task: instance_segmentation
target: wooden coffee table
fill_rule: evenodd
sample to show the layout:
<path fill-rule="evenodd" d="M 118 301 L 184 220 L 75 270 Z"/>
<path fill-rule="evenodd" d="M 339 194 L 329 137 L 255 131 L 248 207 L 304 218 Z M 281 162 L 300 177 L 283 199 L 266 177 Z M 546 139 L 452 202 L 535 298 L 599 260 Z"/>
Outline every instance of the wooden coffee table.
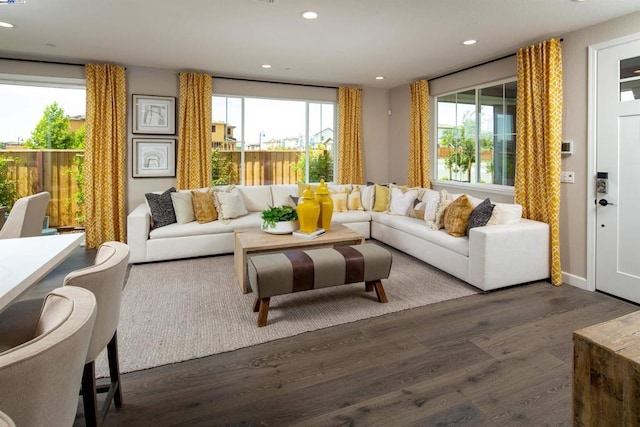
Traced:
<path fill-rule="evenodd" d="M 344 246 L 364 243 L 364 237 L 352 229 L 337 223 L 332 223 L 330 230 L 323 235 L 314 239 L 306 239 L 294 237 L 290 234 L 282 235 L 276 235 L 267 233 L 258 228 L 242 228 L 234 230 L 234 267 L 243 293 L 251 292 L 247 275 L 247 261 L 249 256 L 256 253 L 279 252 L 291 249 Z"/>

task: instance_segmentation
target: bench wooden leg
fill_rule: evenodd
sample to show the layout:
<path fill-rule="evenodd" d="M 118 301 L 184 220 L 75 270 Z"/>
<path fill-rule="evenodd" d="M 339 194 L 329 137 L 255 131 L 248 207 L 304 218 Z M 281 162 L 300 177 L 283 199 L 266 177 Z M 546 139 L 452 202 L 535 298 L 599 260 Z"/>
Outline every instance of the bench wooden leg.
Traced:
<path fill-rule="evenodd" d="M 259 309 L 258 318 L 257 322 L 259 327 L 263 327 L 266 326 L 269 306 L 270 298 L 261 298 L 263 299 L 259 299 Z"/>
<path fill-rule="evenodd" d="M 380 280 L 373 282 L 373 285 L 375 289 L 378 300 L 381 303 L 387 303 L 388 301 L 381 281 Z"/>

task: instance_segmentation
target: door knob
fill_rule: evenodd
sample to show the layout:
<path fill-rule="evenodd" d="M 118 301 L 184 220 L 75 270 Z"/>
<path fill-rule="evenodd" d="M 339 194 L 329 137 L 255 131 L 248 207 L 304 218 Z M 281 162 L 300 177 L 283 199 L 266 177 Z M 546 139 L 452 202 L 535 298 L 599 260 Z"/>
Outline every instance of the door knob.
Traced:
<path fill-rule="evenodd" d="M 614 204 L 609 202 L 605 199 L 601 199 L 597 202 L 602 206 L 606 206 L 609 205 L 614 206 Z"/>

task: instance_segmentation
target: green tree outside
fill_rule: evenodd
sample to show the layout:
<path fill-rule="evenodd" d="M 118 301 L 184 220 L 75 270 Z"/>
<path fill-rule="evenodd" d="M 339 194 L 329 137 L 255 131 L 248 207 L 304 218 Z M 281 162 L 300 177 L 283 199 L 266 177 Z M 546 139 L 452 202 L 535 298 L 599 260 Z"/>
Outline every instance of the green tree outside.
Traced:
<path fill-rule="evenodd" d="M 10 211 L 14 203 L 19 197 L 15 183 L 9 176 L 9 164 L 15 160 L 8 157 L 0 157 L 0 206 L 6 206 L 8 211 Z"/>
<path fill-rule="evenodd" d="M 77 132 L 71 132 L 69 119 L 65 114 L 63 109 L 55 101 L 45 108 L 42 119 L 38 123 L 32 133 L 31 137 L 24 143 L 25 147 L 32 149 L 79 149 L 84 148 L 84 125 Z"/>
<path fill-rule="evenodd" d="M 300 175 L 302 175 L 302 182 L 320 182 L 321 179 L 325 179 L 325 181 L 333 181 L 333 157 L 331 152 L 320 145 L 318 150 L 310 150 L 309 175 L 309 179 L 307 180 L 305 167 L 306 163 L 306 153 L 302 152 L 299 157 L 295 167 Z"/>

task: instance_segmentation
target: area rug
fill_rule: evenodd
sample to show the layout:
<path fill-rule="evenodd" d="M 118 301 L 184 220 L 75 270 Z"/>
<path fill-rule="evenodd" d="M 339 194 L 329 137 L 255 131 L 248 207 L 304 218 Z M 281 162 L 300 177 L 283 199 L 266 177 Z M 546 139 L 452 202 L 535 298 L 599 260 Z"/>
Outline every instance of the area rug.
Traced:
<path fill-rule="evenodd" d="M 389 301 L 385 304 L 378 303 L 374 292 L 364 292 L 364 284 L 354 284 L 275 297 L 271 299 L 267 326 L 259 328 L 257 324 L 257 314 L 252 311 L 254 297 L 251 293 L 242 295 L 233 266 L 233 256 L 229 255 L 136 265 L 131 267 L 123 295 L 118 335 L 121 373 L 125 373 L 225 352 L 307 332 L 478 293 L 477 289 L 408 255 L 389 248 L 394 258 L 389 279 L 382 281 Z M 106 358 L 100 357 L 96 364 L 97 373 L 102 376 L 107 375 Z"/>

